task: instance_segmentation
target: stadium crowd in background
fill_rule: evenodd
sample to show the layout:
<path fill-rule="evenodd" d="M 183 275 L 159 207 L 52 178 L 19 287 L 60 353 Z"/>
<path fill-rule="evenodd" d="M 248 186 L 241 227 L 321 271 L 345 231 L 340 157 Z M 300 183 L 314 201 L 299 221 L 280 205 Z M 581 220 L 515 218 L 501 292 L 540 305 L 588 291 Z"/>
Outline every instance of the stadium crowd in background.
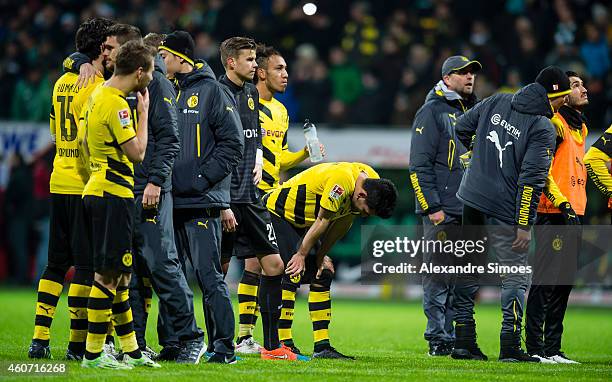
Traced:
<path fill-rule="evenodd" d="M 610 10 L 602 1 L 550 1 L 507 0 L 501 13 L 495 4 L 481 0 L 468 3 L 429 0 L 376 2 L 339 0 L 332 7 L 325 3 L 318 4 L 319 12 L 313 16 L 305 16 L 299 3 L 286 0 L 253 3 L 247 10 L 243 2 L 230 0 L 184 1 L 178 6 L 170 1 L 158 1 L 153 5 L 137 0 L 120 3 L 95 2 L 88 4 L 72 0 L 65 0 L 48 4 L 38 1 L 28 2 L 0 15 L 0 46 L 5 54 L 0 60 L 0 101 L 8 107 L 0 108 L 0 120 L 24 120 L 46 122 L 52 83 L 61 75 L 61 61 L 73 48 L 73 36 L 79 24 L 90 16 L 103 15 L 139 26 L 146 31 L 168 32 L 177 27 L 191 32 L 195 41 L 194 57 L 205 59 L 218 76 L 223 73 L 218 46 L 229 35 L 248 35 L 277 47 L 287 59 L 291 79 L 286 92 L 276 97 L 287 107 L 291 122 L 309 117 L 338 126 L 344 123 L 382 123 L 410 129 L 415 114 L 439 72 L 445 58 L 457 52 L 477 58 L 485 67 L 476 78 L 475 93 L 480 100 L 496 91 L 513 92 L 530 81 L 541 67 L 552 63 L 582 74 L 591 101 L 585 114 L 594 133 L 602 132 L 610 118 L 610 45 L 612 30 L 608 22 Z M 18 159 L 0 161 L 0 265 L 11 259 L 15 283 L 32 282 L 41 272 L 41 261 L 23 258 L 39 252 L 36 243 L 39 236 L 43 244 L 48 234 L 45 206 L 48 195 L 43 186 L 50 173 L 52 151 L 39 154 L 31 164 Z M 241 15 L 240 23 L 231 27 L 219 21 L 235 13 Z M 409 206 L 403 206 L 398 223 L 413 209 Z M 8 276 L 7 266 L 0 266 L 0 280 Z M 13 218 L 18 210 L 23 219 Z M 27 241 L 34 244 L 23 250 Z"/>
<path fill-rule="evenodd" d="M 287 105 L 291 120 L 298 121 L 307 117 L 340 125 L 346 123 L 391 124 L 408 127 L 446 58 L 456 52 L 480 59 L 484 68 L 477 79 L 476 94 L 480 100 L 498 90 L 511 92 L 530 82 L 542 66 L 555 65 L 584 74 L 591 102 L 587 115 L 594 130 L 604 130 L 603 121 L 610 119 L 610 45 L 612 30 L 609 22 L 610 10 L 603 1 L 584 0 L 572 2 L 565 0 L 505 0 L 501 10 L 498 2 L 479 0 L 467 2 L 439 0 L 400 0 L 377 2 L 343 0 L 317 3 L 319 10 L 314 16 L 306 16 L 301 9 L 302 3 L 288 0 L 275 0 L 245 3 L 235 0 L 158 1 L 153 3 L 140 0 L 117 2 L 63 0 L 54 2 L 29 1 L 0 15 L 0 47 L 5 54 L 0 60 L 0 103 L 11 106 L 0 110 L 0 119 L 46 121 L 51 84 L 60 76 L 60 68 L 56 63 L 72 50 L 72 36 L 79 23 L 92 16 L 105 16 L 137 26 L 143 30 L 167 33 L 179 27 L 193 34 L 196 45 L 194 56 L 208 61 L 217 76 L 223 74 L 218 47 L 221 41 L 231 36 L 246 35 L 275 46 L 285 55 L 292 80 L 281 101 Z M 221 21 L 239 14 L 238 25 Z"/>

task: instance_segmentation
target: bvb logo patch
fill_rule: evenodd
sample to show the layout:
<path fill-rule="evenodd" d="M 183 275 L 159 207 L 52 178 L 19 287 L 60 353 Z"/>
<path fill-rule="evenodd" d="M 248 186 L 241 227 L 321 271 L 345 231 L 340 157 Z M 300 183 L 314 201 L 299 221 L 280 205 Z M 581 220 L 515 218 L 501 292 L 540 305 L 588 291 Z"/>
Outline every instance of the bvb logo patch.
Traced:
<path fill-rule="evenodd" d="M 300 282 L 301 278 L 301 274 L 296 276 L 291 276 L 290 279 L 291 282 L 295 284 L 298 284 Z"/>
<path fill-rule="evenodd" d="M 198 97 L 197 95 L 193 95 L 188 99 L 187 103 L 190 108 L 193 108 L 197 106 L 198 104 Z"/>
<path fill-rule="evenodd" d="M 132 265 L 132 254 L 129 252 L 128 252 L 124 254 L 122 258 L 122 262 L 124 266 L 129 267 Z"/>
<path fill-rule="evenodd" d="M 559 251 L 561 250 L 563 246 L 563 242 L 561 238 L 557 235 L 555 239 L 553 240 L 552 245 L 552 246 L 555 251 Z"/>
<path fill-rule="evenodd" d="M 446 241 L 447 237 L 447 235 L 445 231 L 441 231 L 437 233 L 437 240 L 440 241 Z"/>
<path fill-rule="evenodd" d="M 249 97 L 248 100 L 248 107 L 252 110 L 254 110 L 255 107 L 253 98 L 251 97 Z"/>

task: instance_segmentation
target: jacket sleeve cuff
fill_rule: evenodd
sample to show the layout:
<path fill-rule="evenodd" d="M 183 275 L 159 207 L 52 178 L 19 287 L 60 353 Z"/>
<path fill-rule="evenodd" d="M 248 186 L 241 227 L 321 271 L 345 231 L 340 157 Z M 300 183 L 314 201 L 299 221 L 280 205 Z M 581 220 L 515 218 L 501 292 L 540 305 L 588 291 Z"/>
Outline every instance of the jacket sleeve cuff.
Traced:
<path fill-rule="evenodd" d="M 148 179 L 148 182 L 155 185 L 155 186 L 162 187 L 162 186 L 164 182 L 162 178 L 156 175 L 150 175 Z"/>
<path fill-rule="evenodd" d="M 423 214 L 427 215 L 432 214 L 438 212 L 442 210 L 442 206 L 440 204 L 439 206 L 435 206 L 431 207 L 423 212 L 425 213 Z"/>
<path fill-rule="evenodd" d="M 527 225 L 522 225 L 517 223 L 517 228 L 522 229 L 520 230 L 528 231 L 530 230 L 532 225 L 531 224 Z"/>

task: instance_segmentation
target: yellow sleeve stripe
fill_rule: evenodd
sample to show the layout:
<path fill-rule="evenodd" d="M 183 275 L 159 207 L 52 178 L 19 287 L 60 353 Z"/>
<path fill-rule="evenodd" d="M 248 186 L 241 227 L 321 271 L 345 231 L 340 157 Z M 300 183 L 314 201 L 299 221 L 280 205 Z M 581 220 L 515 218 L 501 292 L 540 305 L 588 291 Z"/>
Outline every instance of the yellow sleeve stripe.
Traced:
<path fill-rule="evenodd" d="M 412 173 L 410 176 L 411 181 L 417 200 L 424 211 L 428 210 L 429 206 L 427 201 L 421 189 L 419 182 L 418 177 L 416 173 Z"/>
<path fill-rule="evenodd" d="M 551 172 L 547 175 L 544 191 L 545 196 L 551 201 L 557 209 L 561 203 L 569 201 L 565 197 L 556 183 L 553 177 Z M 552 163 L 550 169 L 552 172 Z"/>
<path fill-rule="evenodd" d="M 595 147 L 591 147 L 586 154 L 584 158 L 585 167 L 589 176 L 595 185 L 602 193 L 608 197 L 612 197 L 612 177 L 607 168 L 606 163 L 610 161 L 610 157 L 602 151 Z"/>

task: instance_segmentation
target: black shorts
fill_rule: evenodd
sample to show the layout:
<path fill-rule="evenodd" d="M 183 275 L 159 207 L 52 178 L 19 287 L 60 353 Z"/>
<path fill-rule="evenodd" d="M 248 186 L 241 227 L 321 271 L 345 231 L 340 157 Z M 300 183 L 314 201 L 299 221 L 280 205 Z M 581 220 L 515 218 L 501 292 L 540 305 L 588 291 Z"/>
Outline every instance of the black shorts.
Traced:
<path fill-rule="evenodd" d="M 278 247 L 280 251 L 281 257 L 286 265 L 299 248 L 306 233 L 309 228 L 299 228 L 294 226 L 285 220 L 271 213 L 272 224 L 277 236 Z M 297 285 L 310 283 L 315 277 L 317 272 L 316 259 L 316 253 L 320 246 L 320 242 L 315 245 L 306 258 L 305 265 L 306 269 L 303 275 L 296 277 L 291 277 L 290 281 Z"/>
<path fill-rule="evenodd" d="M 89 237 L 88 224 L 81 195 L 57 194 L 51 194 L 50 225 L 50 231 L 48 253 L 48 262 L 49 266 L 67 270 L 72 265 L 79 269 L 92 271 L 92 262 Z"/>
<path fill-rule="evenodd" d="M 279 253 L 276 235 L 271 222 L 270 214 L 260 200 L 253 204 L 230 204 L 238 225 L 235 232 L 223 232 L 222 237 L 222 259 L 226 260 L 235 255 L 239 258 L 244 259 L 259 256 Z"/>
<path fill-rule="evenodd" d="M 116 197 L 100 197 L 86 195 L 84 199 L 85 208 L 90 222 L 90 232 L 94 270 L 96 273 L 113 272 L 130 273 L 132 268 L 132 240 L 134 211 L 135 205 L 133 199 Z"/>

